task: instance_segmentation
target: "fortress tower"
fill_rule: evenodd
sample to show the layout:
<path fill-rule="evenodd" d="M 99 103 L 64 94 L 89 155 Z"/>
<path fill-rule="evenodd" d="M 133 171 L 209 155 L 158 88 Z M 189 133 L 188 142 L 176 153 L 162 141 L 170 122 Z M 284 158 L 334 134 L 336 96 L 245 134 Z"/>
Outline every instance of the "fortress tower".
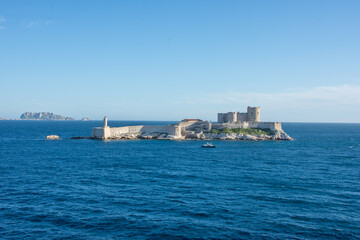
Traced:
<path fill-rule="evenodd" d="M 237 122 L 237 116 L 236 112 L 230 112 L 226 114 L 228 115 L 227 116 L 228 122 Z"/>
<path fill-rule="evenodd" d="M 250 122 L 260 122 L 260 107 L 252 107 L 248 106 L 247 110 L 248 120 Z"/>

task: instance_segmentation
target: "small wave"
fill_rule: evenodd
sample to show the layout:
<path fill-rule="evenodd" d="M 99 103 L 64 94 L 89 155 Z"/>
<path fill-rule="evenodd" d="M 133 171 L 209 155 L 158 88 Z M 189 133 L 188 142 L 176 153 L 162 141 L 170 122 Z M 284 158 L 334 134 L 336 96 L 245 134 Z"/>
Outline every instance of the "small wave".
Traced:
<path fill-rule="evenodd" d="M 197 212 L 185 211 L 181 211 L 181 214 L 185 216 L 189 216 L 197 218 L 208 218 L 212 215 L 211 214 L 203 212 Z"/>

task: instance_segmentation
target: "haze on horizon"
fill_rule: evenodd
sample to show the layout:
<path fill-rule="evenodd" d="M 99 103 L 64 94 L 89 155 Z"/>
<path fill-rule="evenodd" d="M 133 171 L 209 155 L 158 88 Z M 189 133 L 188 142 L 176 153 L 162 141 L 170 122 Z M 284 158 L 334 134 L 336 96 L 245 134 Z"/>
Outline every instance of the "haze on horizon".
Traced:
<path fill-rule="evenodd" d="M 360 122 L 360 14 L 360 0 L 339 1 L 333 0 L 263 1 L 213 1 L 209 0 L 189 1 L 144 1 L 44 1 L 10 1 L 0 0 L 0 118 L 18 118 L 24 112 L 51 112 L 80 119 L 85 116 L 94 119 L 102 119 L 105 114 L 111 120 L 180 120 L 186 118 L 198 118 L 206 120 L 216 120 L 217 112 L 246 111 L 246 106 L 260 106 L 262 121 L 305 122 Z"/>

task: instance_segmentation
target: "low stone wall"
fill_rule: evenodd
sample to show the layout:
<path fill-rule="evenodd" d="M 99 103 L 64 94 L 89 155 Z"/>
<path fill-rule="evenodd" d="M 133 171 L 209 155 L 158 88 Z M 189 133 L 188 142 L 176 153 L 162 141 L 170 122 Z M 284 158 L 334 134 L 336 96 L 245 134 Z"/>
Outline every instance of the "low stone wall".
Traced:
<path fill-rule="evenodd" d="M 281 122 L 257 122 L 259 123 L 250 122 L 249 124 L 250 128 L 260 128 L 265 129 L 267 128 L 273 130 L 282 130 L 282 127 Z"/>
<path fill-rule="evenodd" d="M 92 133 L 92 137 L 95 138 L 104 139 L 111 138 L 115 138 L 119 137 L 124 134 L 148 133 L 164 133 L 175 136 L 176 137 L 180 137 L 181 135 L 180 127 L 176 125 L 165 125 L 161 126 L 145 125 L 139 125 L 137 126 L 113 127 L 113 128 L 108 127 L 104 128 L 105 127 L 99 127 L 93 128 Z"/>
<path fill-rule="evenodd" d="M 239 123 L 216 123 L 212 124 L 212 128 L 215 129 L 220 130 L 226 128 L 232 129 L 237 128 L 258 128 L 265 129 L 278 130 L 282 130 L 282 127 L 280 122 L 241 122 Z"/>
<path fill-rule="evenodd" d="M 129 131 L 130 131 L 128 126 L 124 127 L 116 127 L 110 128 L 110 137 L 117 137 L 122 135 L 123 134 L 129 133 Z"/>

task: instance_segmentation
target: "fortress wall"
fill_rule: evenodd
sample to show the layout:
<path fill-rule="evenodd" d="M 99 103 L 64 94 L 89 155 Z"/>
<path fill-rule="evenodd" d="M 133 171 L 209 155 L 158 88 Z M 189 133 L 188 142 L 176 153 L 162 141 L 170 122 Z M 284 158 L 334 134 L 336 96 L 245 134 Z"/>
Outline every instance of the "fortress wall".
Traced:
<path fill-rule="evenodd" d="M 176 125 L 163 125 L 161 126 L 143 126 L 143 129 L 142 127 L 141 132 L 146 133 L 166 133 L 170 135 L 173 135 L 178 137 L 181 136 L 181 127 Z"/>
<path fill-rule="evenodd" d="M 135 133 L 144 132 L 143 129 L 145 126 L 143 125 L 139 125 L 137 126 L 128 126 L 128 133 L 134 134 Z"/>
<path fill-rule="evenodd" d="M 206 124 L 208 123 L 203 121 L 202 121 L 199 121 L 195 122 L 181 122 L 177 125 L 180 125 L 178 126 L 185 130 L 189 129 L 187 128 L 198 127 L 196 126 L 200 127 L 205 125 Z"/>
<path fill-rule="evenodd" d="M 167 130 L 167 133 L 174 136 L 179 137 L 181 137 L 181 127 L 177 125 L 168 125 L 166 126 Z"/>
<path fill-rule="evenodd" d="M 165 133 L 176 136 L 180 136 L 180 127 L 173 125 L 154 126 L 148 125 L 139 125 L 137 126 L 129 126 L 121 127 L 109 128 L 110 132 L 109 136 L 114 137 L 119 137 L 124 134 L 149 133 L 156 133 L 154 132 L 161 133 Z M 103 134 L 99 133 L 95 133 L 99 136 L 103 137 Z M 93 132 L 98 130 L 95 128 L 93 128 Z"/>
<path fill-rule="evenodd" d="M 168 133 L 168 129 L 166 125 L 159 126 L 145 125 L 141 130 L 141 132 L 146 133 Z"/>
<path fill-rule="evenodd" d="M 180 127 L 185 128 L 186 128 L 197 123 L 198 122 L 192 121 L 188 122 L 180 122 L 179 125 Z"/>
<path fill-rule="evenodd" d="M 220 130 L 226 128 L 232 129 L 235 128 L 247 128 L 249 127 L 249 123 L 247 122 L 238 122 L 236 123 L 224 123 L 220 124 L 216 123 L 212 124 L 212 128 L 215 129 Z"/>
<path fill-rule="evenodd" d="M 110 127 L 111 137 L 117 137 L 123 134 L 128 133 L 129 133 L 129 127 L 127 126 L 125 127 L 119 127 L 111 128 Z"/>
<path fill-rule="evenodd" d="M 219 129 L 225 128 L 224 124 L 222 123 L 212 123 L 212 129 L 221 130 Z"/>
<path fill-rule="evenodd" d="M 235 128 L 248 128 L 248 122 L 242 122 L 240 123 L 213 123 L 211 126 L 212 129 L 215 129 L 220 130 L 226 128 L 232 129 Z"/>
<path fill-rule="evenodd" d="M 194 122 L 181 122 L 177 124 L 180 128 L 180 130 L 182 133 L 182 135 L 186 135 L 186 131 L 193 131 L 197 129 L 210 130 L 212 124 L 208 121 L 198 121 Z"/>
<path fill-rule="evenodd" d="M 181 122 L 178 124 L 179 126 L 180 135 L 178 136 L 184 135 L 184 136 L 186 135 L 186 131 L 187 131 L 189 127 L 193 127 L 195 125 L 199 123 L 200 122 Z"/>
<path fill-rule="evenodd" d="M 114 127 L 110 128 L 111 133 L 111 137 L 118 137 L 124 134 L 129 134 L 141 132 L 141 129 L 145 126 L 141 125 L 137 125 L 139 126 L 132 126 L 118 127 Z"/>
<path fill-rule="evenodd" d="M 264 129 L 267 128 L 273 130 L 282 130 L 281 123 L 279 122 L 240 122 L 236 123 L 216 123 L 212 124 L 212 128 L 215 129 L 220 130 L 226 128 L 232 129 L 237 128 L 260 128 Z"/>
<path fill-rule="evenodd" d="M 225 113 L 218 113 L 218 123 L 223 123 L 228 121 L 227 118 L 227 114 Z"/>
<path fill-rule="evenodd" d="M 105 139 L 111 136 L 111 132 L 109 127 L 96 127 L 92 129 L 92 133 L 91 137 L 96 138 L 103 139 L 103 138 Z"/>
<path fill-rule="evenodd" d="M 181 134 L 182 135 L 186 135 L 186 129 L 191 126 L 195 124 L 195 122 L 180 122 L 179 125 L 180 130 Z M 219 117 L 220 114 L 218 114 L 218 121 L 220 119 L 222 119 L 222 117 Z"/>
<path fill-rule="evenodd" d="M 95 127 L 92 129 L 92 133 L 91 137 L 96 138 L 103 138 L 104 136 L 104 129 L 101 127 Z"/>
<path fill-rule="evenodd" d="M 282 130 L 281 122 L 258 122 L 254 123 L 250 123 L 250 127 L 253 128 L 268 128 L 272 130 Z"/>
<path fill-rule="evenodd" d="M 246 113 L 242 113 L 238 112 L 237 115 L 237 121 L 242 121 L 240 122 L 248 121 L 248 114 Z"/>

